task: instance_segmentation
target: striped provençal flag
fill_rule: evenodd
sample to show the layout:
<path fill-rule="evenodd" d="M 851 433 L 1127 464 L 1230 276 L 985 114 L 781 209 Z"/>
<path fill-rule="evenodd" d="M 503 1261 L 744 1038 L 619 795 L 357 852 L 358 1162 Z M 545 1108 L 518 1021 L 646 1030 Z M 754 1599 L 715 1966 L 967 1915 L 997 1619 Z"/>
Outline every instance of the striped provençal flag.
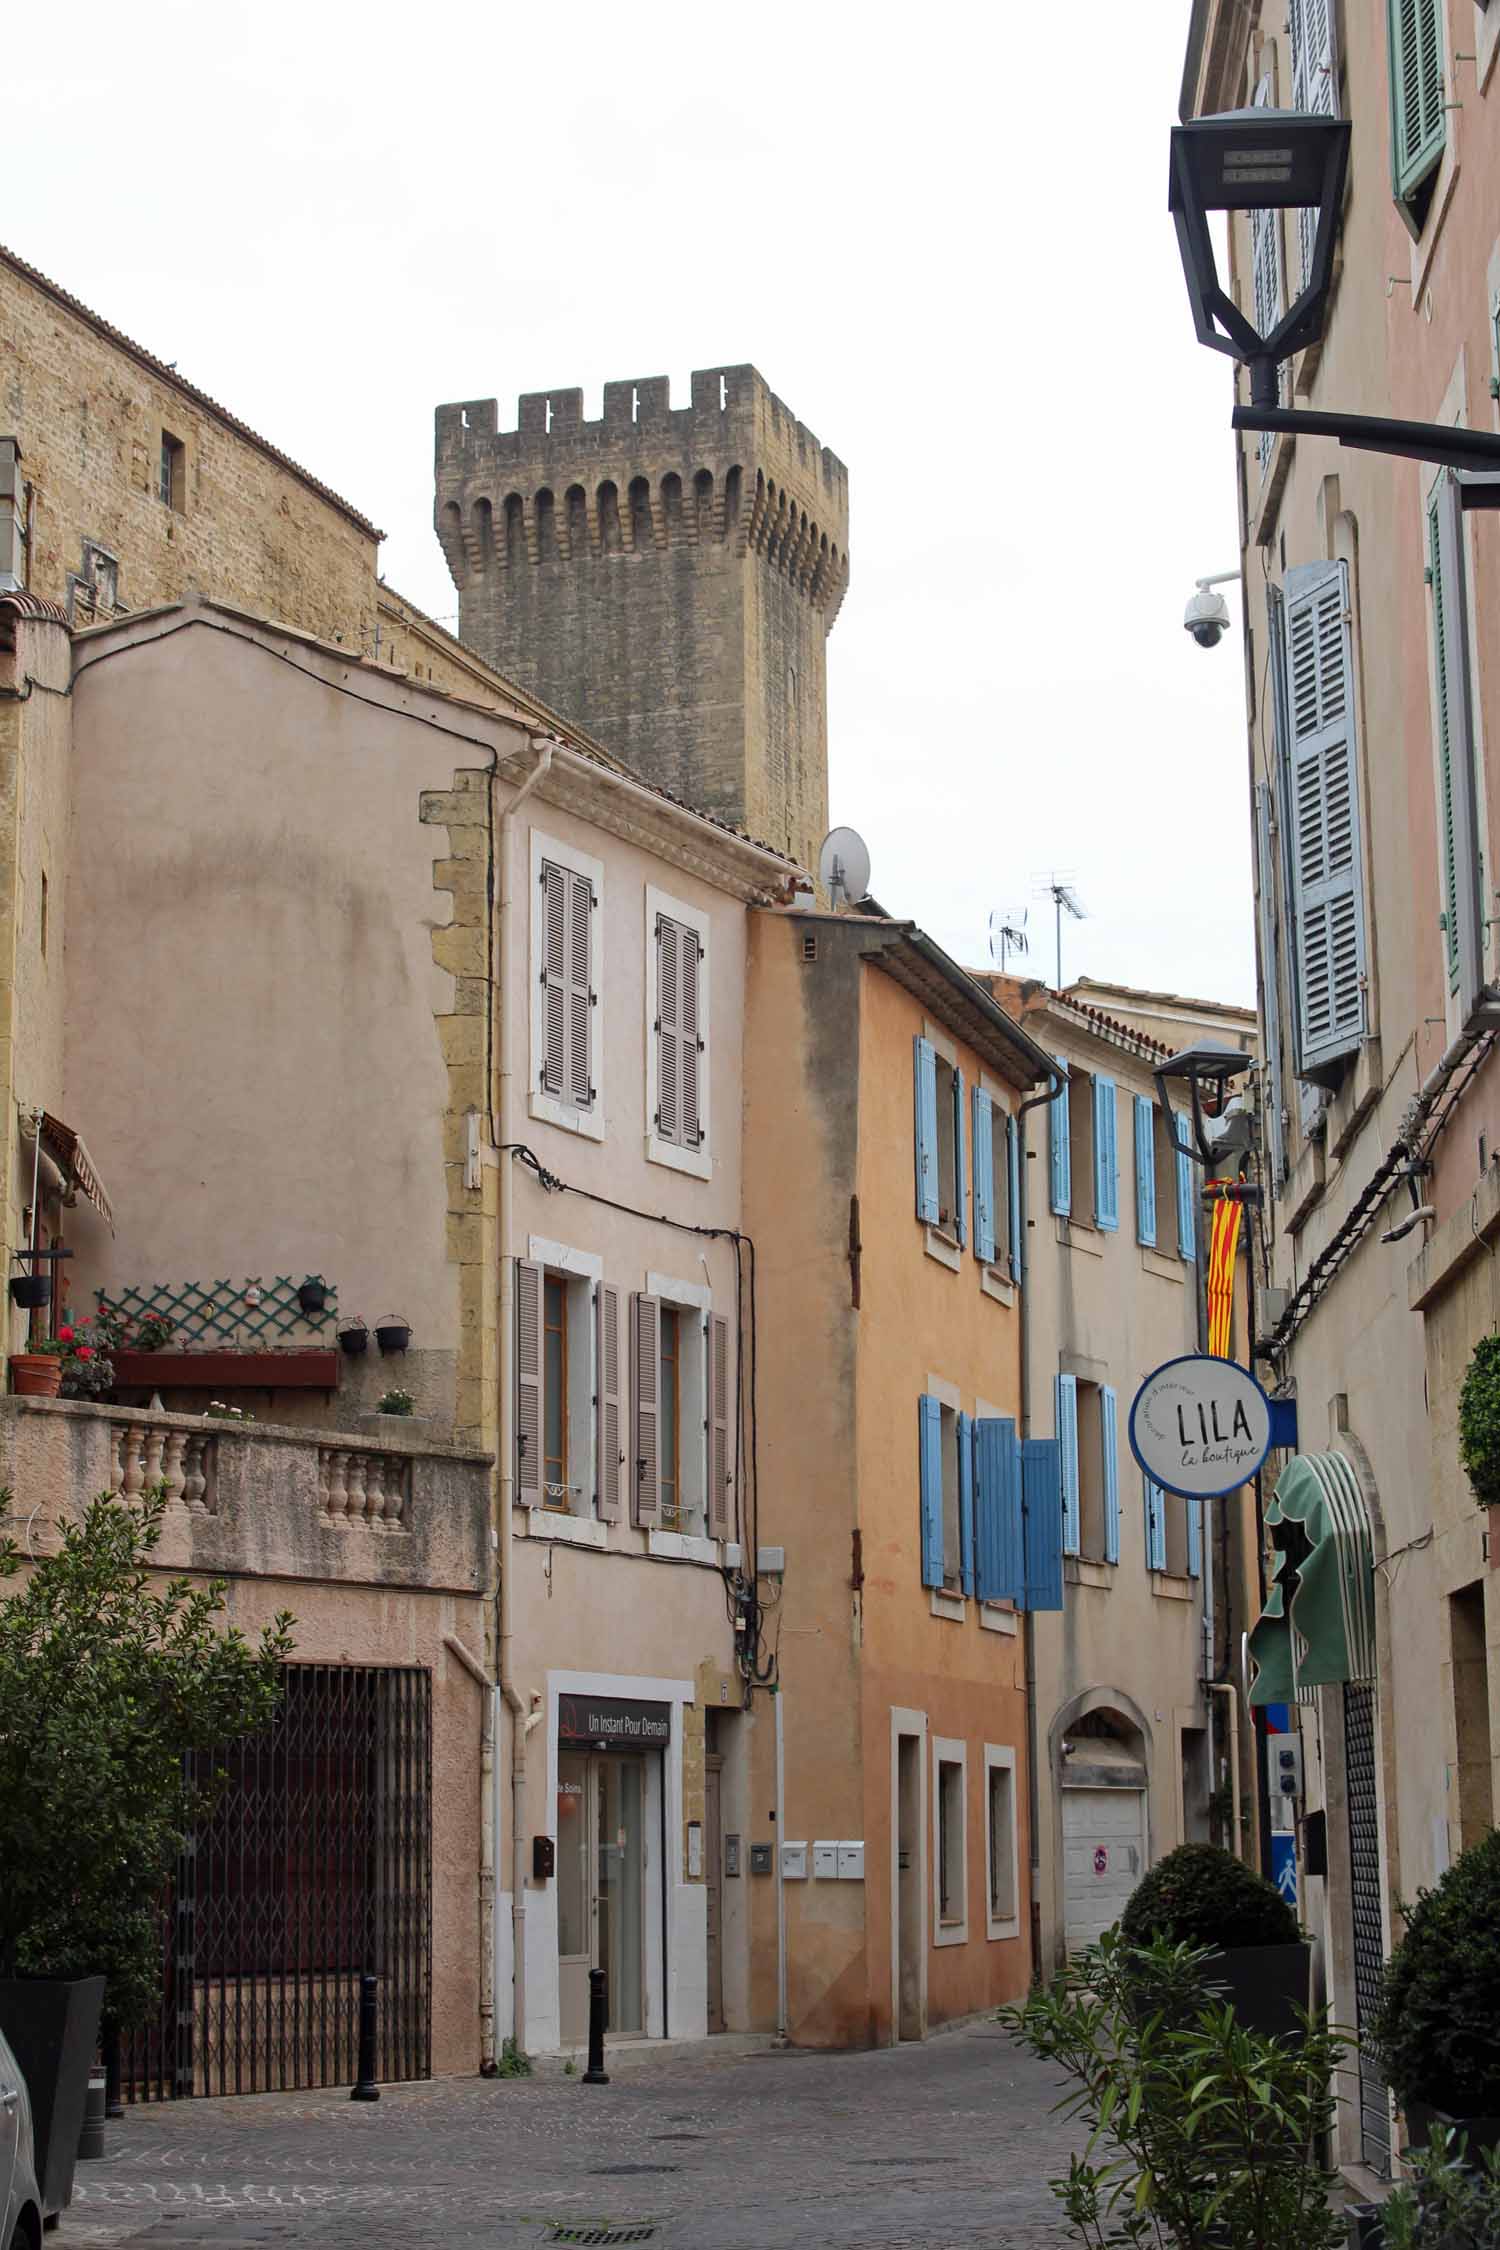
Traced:
<path fill-rule="evenodd" d="M 1212 1211 L 1207 1282 L 1208 1351 L 1211 1356 L 1229 1358 L 1236 1259 L 1242 1220 L 1242 1205 L 1237 1201 L 1221 1194 L 1215 1198 Z"/>

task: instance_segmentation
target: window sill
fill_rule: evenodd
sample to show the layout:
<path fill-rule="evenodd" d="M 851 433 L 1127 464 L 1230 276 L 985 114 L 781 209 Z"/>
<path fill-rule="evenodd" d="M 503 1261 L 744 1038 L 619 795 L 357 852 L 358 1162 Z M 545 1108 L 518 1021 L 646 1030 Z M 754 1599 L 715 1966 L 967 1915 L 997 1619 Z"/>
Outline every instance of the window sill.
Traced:
<path fill-rule="evenodd" d="M 1016 1285 L 1000 1268 L 985 1265 L 981 1268 L 980 1283 L 982 1291 L 996 1301 L 1007 1306 L 1013 1306 L 1016 1300 Z"/>
<path fill-rule="evenodd" d="M 705 1181 L 712 1178 L 712 1159 L 704 1148 L 689 1150 L 661 1140 L 653 1133 L 648 1133 L 644 1142 L 647 1161 Z"/>
<path fill-rule="evenodd" d="M 924 1226 L 925 1248 L 927 1254 L 954 1272 L 961 1271 L 963 1253 L 956 1241 L 929 1223 Z"/>
<path fill-rule="evenodd" d="M 1056 1234 L 1058 1243 L 1063 1247 L 1097 1257 L 1103 1257 L 1103 1244 L 1097 1237 L 1096 1231 L 1090 1223 L 1059 1214 L 1056 1218 Z"/>
<path fill-rule="evenodd" d="M 968 1931 L 967 1918 L 939 1920 L 934 1932 L 934 1946 L 941 1947 L 968 1943 Z"/>
<path fill-rule="evenodd" d="M 930 1590 L 930 1601 L 931 1613 L 934 1617 L 963 1624 L 967 1611 L 967 1600 L 962 1594 L 934 1588 Z"/>
<path fill-rule="evenodd" d="M 538 1507 L 525 1507 L 519 1511 L 525 1520 L 527 1537 L 601 1550 L 607 1548 L 609 1541 L 609 1525 L 590 1517 L 574 1516 Z"/>
<path fill-rule="evenodd" d="M 1114 1573 L 1118 1566 L 1078 1556 L 1065 1556 L 1062 1564 L 1066 1583 L 1108 1590 L 1112 1586 Z"/>
<path fill-rule="evenodd" d="M 1182 1602 L 1191 1602 L 1194 1597 L 1194 1590 L 1198 1582 L 1192 1578 L 1160 1571 L 1152 1571 L 1150 1575 L 1153 1595 L 1159 1598 Z"/>
<path fill-rule="evenodd" d="M 1018 1617 L 1013 1609 L 984 1601 L 979 1608 L 979 1622 L 981 1629 L 1013 1637 L 1019 1632 Z"/>
<path fill-rule="evenodd" d="M 533 1091 L 529 1097 L 529 1112 L 532 1118 L 549 1123 L 561 1130 L 599 1141 L 605 1139 L 605 1126 L 602 1116 L 597 1109 L 588 1111 L 580 1110 L 552 1096 Z"/>
<path fill-rule="evenodd" d="M 1180 1285 L 1192 1268 L 1191 1264 L 1180 1257 L 1173 1257 L 1148 1246 L 1140 1246 L 1140 1261 L 1143 1272 Z"/>
<path fill-rule="evenodd" d="M 987 1940 L 992 1942 L 1018 1939 L 1021 1933 L 1019 1916 L 989 1919 L 987 1927 Z"/>
<path fill-rule="evenodd" d="M 648 1528 L 647 1551 L 651 1556 L 719 1567 L 720 1562 L 720 1543 L 715 1539 L 684 1533 Z"/>

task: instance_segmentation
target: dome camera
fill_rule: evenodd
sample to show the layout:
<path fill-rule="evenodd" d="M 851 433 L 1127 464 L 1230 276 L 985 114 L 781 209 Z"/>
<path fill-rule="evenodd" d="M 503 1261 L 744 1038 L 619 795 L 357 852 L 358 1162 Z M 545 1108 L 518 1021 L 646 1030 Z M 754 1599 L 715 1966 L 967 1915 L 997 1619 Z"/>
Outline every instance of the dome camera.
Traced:
<path fill-rule="evenodd" d="M 1215 647 L 1229 629 L 1230 618 L 1227 604 L 1222 595 L 1212 591 L 1205 585 L 1200 585 L 1186 606 L 1183 624 L 1198 646 L 1208 649 Z"/>

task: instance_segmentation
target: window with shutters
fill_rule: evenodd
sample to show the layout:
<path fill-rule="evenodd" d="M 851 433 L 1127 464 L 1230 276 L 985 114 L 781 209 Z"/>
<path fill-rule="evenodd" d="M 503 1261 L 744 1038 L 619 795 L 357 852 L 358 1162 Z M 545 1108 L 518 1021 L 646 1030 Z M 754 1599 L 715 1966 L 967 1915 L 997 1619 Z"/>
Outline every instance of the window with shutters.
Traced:
<path fill-rule="evenodd" d="M 1482 787 L 1470 718 L 1471 702 L 1461 678 L 1450 677 L 1451 666 L 1465 662 L 1468 639 L 1463 609 L 1466 598 L 1462 552 L 1449 556 L 1440 533 L 1441 482 L 1437 480 L 1427 502 L 1428 581 L 1430 590 L 1434 744 L 1442 931 L 1449 992 L 1458 993 L 1461 967 L 1461 929 L 1483 915 L 1486 896 L 1481 821 Z M 1455 796 L 1464 787 L 1470 796 L 1465 818 L 1461 818 Z M 1471 833 L 1475 841 L 1466 849 L 1459 838 Z"/>
<path fill-rule="evenodd" d="M 728 1318 L 715 1311 L 706 1287 L 652 1272 L 645 1291 L 633 1301 L 633 1423 L 638 1433 L 635 1520 L 650 1530 L 695 1540 L 733 1537 L 732 1375 Z"/>
<path fill-rule="evenodd" d="M 1095 1153 L 1096 1099 L 1094 1077 L 1076 1064 L 1071 1064 L 1068 1094 L 1069 1169 L 1071 1184 L 1071 1219 L 1074 1224 L 1097 1225 Z"/>
<path fill-rule="evenodd" d="M 1002 1104 L 997 1088 L 989 1081 L 972 1089 L 972 1234 L 974 1251 L 983 1269 L 982 1280 L 991 1293 L 1004 1297 L 1009 1291 L 1003 1286 L 1020 1280 L 1018 1220 L 1020 1146 L 1015 1121 Z"/>
<path fill-rule="evenodd" d="M 1325 1078 L 1343 1058 L 1356 1051 L 1365 1035 L 1365 948 L 1357 733 L 1347 566 L 1343 559 L 1288 569 L 1283 582 L 1286 688 L 1287 791 L 1293 892 L 1292 907 L 1299 1075 Z"/>
<path fill-rule="evenodd" d="M 988 1939 L 994 1940 L 1019 1936 L 1020 1892 L 1018 1834 L 1016 1814 L 1016 1754 L 1013 1748 L 985 1744 L 984 1749 L 986 1805 L 986 1870 Z"/>
<path fill-rule="evenodd" d="M 647 1007 L 646 1146 L 649 1159 L 705 1179 L 712 1175 L 709 1109 L 709 1065 L 710 925 L 708 915 L 649 886 L 646 895 Z"/>
<path fill-rule="evenodd" d="M 954 1271 L 960 1270 L 970 1230 L 971 1141 L 975 1121 L 971 1116 L 970 1090 L 952 1043 L 932 1021 L 924 1020 L 922 1031 L 914 1037 L 916 1215 L 926 1225 L 926 1248 L 931 1255 Z"/>
<path fill-rule="evenodd" d="M 1338 115 L 1338 76 L 1335 43 L 1336 0 L 1288 0 L 1288 29 L 1292 59 L 1292 110 L 1327 116 Z M 1315 206 L 1297 210 L 1299 261 L 1297 288 L 1304 287 L 1309 274 L 1319 214 Z"/>
<path fill-rule="evenodd" d="M 557 1515 L 610 1518 L 609 1494 L 600 1507 L 599 1478 L 604 1474 L 605 1458 L 598 1397 L 601 1297 L 618 1295 L 603 1288 L 601 1260 L 591 1254 L 532 1236 L 527 1257 L 515 1263 L 517 1497 L 523 1503 Z M 616 1413 L 613 1437 L 616 1459 L 612 1485 L 618 1489 L 618 1430 Z"/>
<path fill-rule="evenodd" d="M 1419 234 L 1426 220 L 1436 175 L 1447 139 L 1443 38 L 1443 0 L 1388 0 L 1392 177 L 1394 196 L 1412 233 Z"/>
<path fill-rule="evenodd" d="M 1076 1406 L 1079 1552 L 1084 1560 L 1113 1563 L 1119 1560 L 1118 1434 L 1116 1394 L 1113 1389 L 1079 1377 L 1076 1382 Z"/>
<path fill-rule="evenodd" d="M 941 1945 L 961 1942 L 967 1937 L 967 1833 L 966 1746 L 962 1741 L 933 1737 L 935 1855 L 937 1871 L 934 1942 Z"/>
<path fill-rule="evenodd" d="M 530 1114 L 591 1138 L 602 1138 L 600 965 L 603 867 L 600 861 L 532 830 L 532 1012 Z"/>

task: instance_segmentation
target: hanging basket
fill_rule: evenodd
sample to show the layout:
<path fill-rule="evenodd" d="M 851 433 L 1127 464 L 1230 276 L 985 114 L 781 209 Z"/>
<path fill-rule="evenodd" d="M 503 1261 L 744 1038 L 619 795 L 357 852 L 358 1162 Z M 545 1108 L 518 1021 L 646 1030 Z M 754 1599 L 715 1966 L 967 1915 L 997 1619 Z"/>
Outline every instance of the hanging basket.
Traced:
<path fill-rule="evenodd" d="M 330 1292 L 328 1284 L 320 1277 L 308 1276 L 298 1288 L 296 1293 L 300 1309 L 309 1319 L 323 1314 L 327 1309 Z"/>
<path fill-rule="evenodd" d="M 52 1285 L 50 1274 L 23 1274 L 11 1277 L 9 1289 L 12 1300 L 19 1307 L 33 1309 L 44 1307 L 50 1302 Z"/>
<path fill-rule="evenodd" d="M 410 1324 L 401 1315 L 387 1314 L 378 1322 L 375 1331 L 378 1346 L 381 1354 L 404 1353 L 409 1346 L 411 1334 Z"/>
<path fill-rule="evenodd" d="M 352 1316 L 338 1324 L 337 1339 L 340 1349 L 348 1356 L 358 1356 L 364 1354 L 368 1348 L 369 1333 L 364 1321 L 357 1316 Z"/>

